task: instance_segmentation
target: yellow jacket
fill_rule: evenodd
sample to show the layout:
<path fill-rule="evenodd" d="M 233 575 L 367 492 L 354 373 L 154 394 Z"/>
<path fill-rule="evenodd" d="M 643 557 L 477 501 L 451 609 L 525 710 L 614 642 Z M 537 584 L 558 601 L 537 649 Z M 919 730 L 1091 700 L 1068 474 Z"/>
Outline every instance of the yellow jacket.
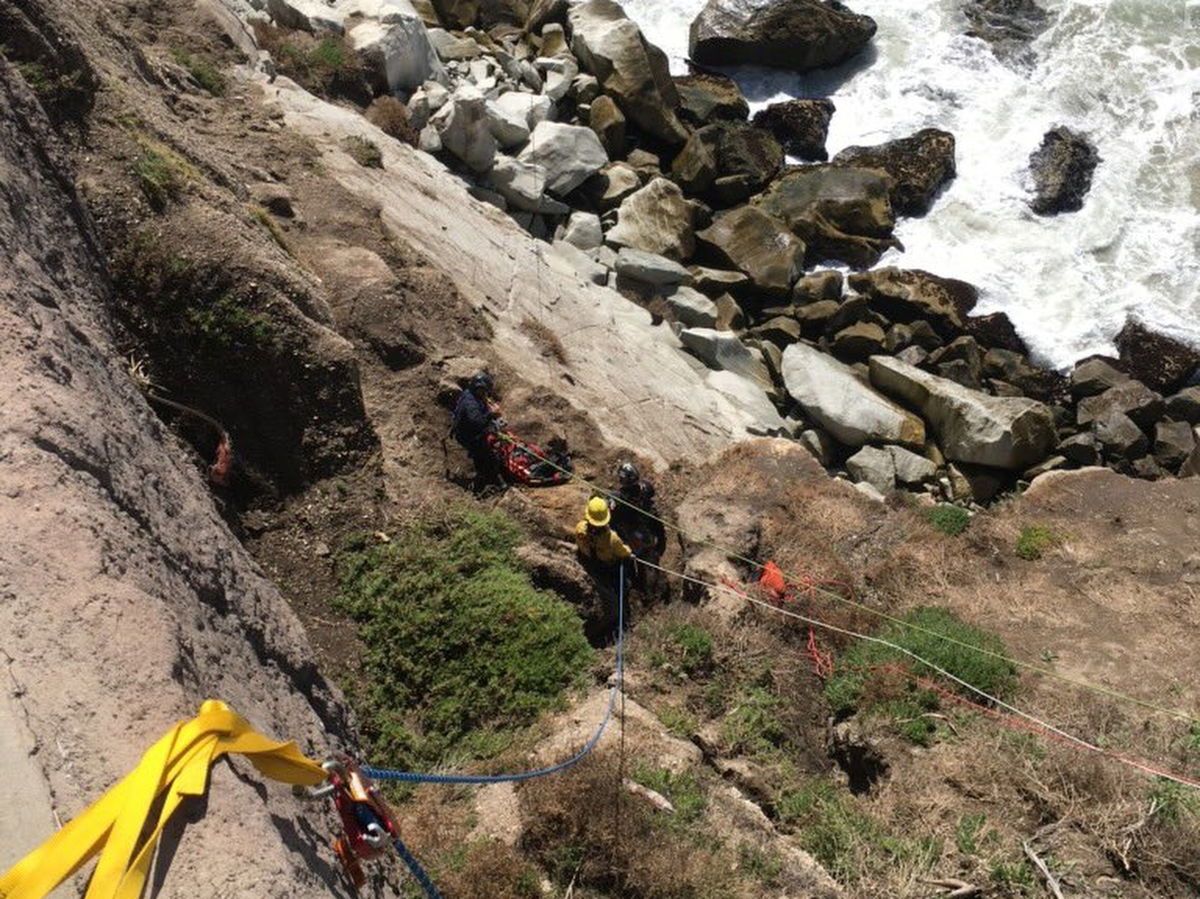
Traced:
<path fill-rule="evenodd" d="M 609 526 L 595 532 L 590 532 L 586 520 L 581 520 L 577 525 L 575 534 L 578 553 L 582 556 L 607 564 L 617 563 L 632 557 L 632 551 Z"/>

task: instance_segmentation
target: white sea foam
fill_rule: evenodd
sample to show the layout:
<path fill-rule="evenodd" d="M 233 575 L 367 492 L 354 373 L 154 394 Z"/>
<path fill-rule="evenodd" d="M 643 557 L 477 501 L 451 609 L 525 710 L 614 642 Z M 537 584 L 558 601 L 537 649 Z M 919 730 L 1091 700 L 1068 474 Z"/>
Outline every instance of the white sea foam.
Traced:
<path fill-rule="evenodd" d="M 1088 353 L 1112 351 L 1112 338 L 1131 314 L 1153 328 L 1200 347 L 1200 25 L 1200 0 L 1041 0 L 1051 14 L 1051 27 L 1032 44 L 1038 61 L 1032 72 L 1018 72 L 997 61 L 985 43 L 966 36 L 960 0 L 849 0 L 853 10 L 873 16 L 879 27 L 870 51 L 844 67 L 803 77 L 750 67 L 732 70 L 754 108 L 791 96 L 829 96 L 836 105 L 828 142 L 831 154 L 849 145 L 877 143 L 936 126 L 956 136 L 958 175 L 924 219 L 902 219 L 896 231 L 907 250 L 889 253 L 881 263 L 915 267 L 975 283 L 981 290 L 980 312 L 1006 311 L 1040 360 L 1062 368 Z M 1029 210 L 1028 158 L 1046 131 L 1059 124 L 1089 134 L 1102 158 L 1081 212 L 1041 218 Z M 674 71 L 686 72 L 687 32 L 705 0 L 626 0 L 626 10 L 671 58 Z"/>

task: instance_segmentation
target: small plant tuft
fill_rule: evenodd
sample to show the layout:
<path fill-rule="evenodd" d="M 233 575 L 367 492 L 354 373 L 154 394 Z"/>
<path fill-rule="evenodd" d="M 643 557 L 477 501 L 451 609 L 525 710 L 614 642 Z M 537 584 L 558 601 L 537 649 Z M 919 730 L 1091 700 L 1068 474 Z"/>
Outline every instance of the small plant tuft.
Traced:
<path fill-rule="evenodd" d="M 969 511 L 959 506 L 951 504 L 941 504 L 928 511 L 929 519 L 933 527 L 944 534 L 951 536 L 957 536 L 963 533 L 969 526 L 971 519 Z"/>
<path fill-rule="evenodd" d="M 691 624 L 681 624 L 671 629 L 670 636 L 679 655 L 681 669 L 690 676 L 702 675 L 710 672 L 713 666 L 714 646 L 712 636 L 704 628 Z"/>
<path fill-rule="evenodd" d="M 1041 558 L 1047 550 L 1060 543 L 1062 538 L 1050 528 L 1042 525 L 1033 525 L 1023 528 L 1018 537 L 1015 550 L 1018 556 L 1027 561 L 1035 561 Z"/>
<path fill-rule="evenodd" d="M 676 809 L 671 822 L 678 825 L 690 824 L 702 817 L 707 805 L 707 795 L 699 779 L 691 772 L 672 773 L 669 769 L 640 766 L 633 772 L 633 780 L 667 798 Z"/>
<path fill-rule="evenodd" d="M 362 167 L 383 169 L 383 161 L 381 149 L 373 142 L 356 134 L 343 139 L 341 143 L 342 148 Z"/>
<path fill-rule="evenodd" d="M 187 71 L 194 81 L 203 89 L 215 97 L 223 97 L 227 90 L 227 82 L 225 77 L 208 57 L 201 55 L 194 55 L 181 48 L 175 48 L 171 53 L 173 60 Z"/>

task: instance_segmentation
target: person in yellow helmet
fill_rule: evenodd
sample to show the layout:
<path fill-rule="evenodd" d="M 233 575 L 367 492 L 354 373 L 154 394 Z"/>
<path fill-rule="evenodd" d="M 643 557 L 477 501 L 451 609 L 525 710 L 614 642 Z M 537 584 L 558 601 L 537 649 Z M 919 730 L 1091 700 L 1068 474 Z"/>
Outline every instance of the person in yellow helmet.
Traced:
<path fill-rule="evenodd" d="M 633 557 L 632 551 L 610 526 L 611 514 L 608 503 L 604 497 L 594 496 L 588 502 L 584 517 L 577 525 L 575 531 L 577 551 L 582 559 L 606 565 L 615 565 Z"/>

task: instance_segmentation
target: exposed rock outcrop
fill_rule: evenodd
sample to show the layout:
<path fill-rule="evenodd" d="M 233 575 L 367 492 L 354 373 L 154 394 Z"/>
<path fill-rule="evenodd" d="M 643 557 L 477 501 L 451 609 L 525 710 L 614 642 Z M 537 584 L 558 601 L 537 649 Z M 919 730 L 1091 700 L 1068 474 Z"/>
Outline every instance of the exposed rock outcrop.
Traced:
<path fill-rule="evenodd" d="M 1033 211 L 1040 215 L 1051 215 L 1080 210 L 1091 185 L 1093 172 L 1100 161 L 1099 154 L 1088 138 L 1065 127 L 1058 127 L 1046 133 L 1040 148 L 1030 155 L 1030 167 L 1035 195 L 1030 204 Z"/>
<path fill-rule="evenodd" d="M 700 241 L 712 248 L 723 262 L 733 266 L 749 275 L 757 288 L 771 295 L 785 295 L 802 271 L 806 249 L 804 243 L 788 231 L 783 223 L 754 206 L 743 206 L 716 217 L 711 226 L 697 234 Z"/>
<path fill-rule="evenodd" d="M 887 173 L 893 180 L 889 195 L 894 212 L 899 215 L 916 216 L 926 214 L 939 190 L 956 176 L 955 141 L 952 134 L 935 129 L 924 129 L 909 137 L 874 146 L 852 146 L 841 151 L 833 158 L 835 163 L 863 168 L 879 169 Z"/>
<path fill-rule="evenodd" d="M 1027 66 L 1035 61 L 1028 45 L 1049 25 L 1049 14 L 1033 0 L 971 0 L 962 7 L 970 25 L 967 34 L 988 42 L 998 59 Z"/>
<path fill-rule="evenodd" d="M 860 53 L 875 34 L 877 24 L 869 17 L 855 14 L 841 4 L 812 0 L 710 0 L 690 26 L 689 53 L 697 62 L 716 65 L 746 63 L 778 67 L 801 72 L 836 65 Z"/>
<path fill-rule="evenodd" d="M 694 221 L 696 216 L 696 204 L 686 199 L 678 186 L 664 178 L 656 178 L 624 200 L 618 210 L 618 224 L 607 233 L 607 240 L 615 246 L 628 246 L 680 260 L 689 258 L 695 249 Z"/>

